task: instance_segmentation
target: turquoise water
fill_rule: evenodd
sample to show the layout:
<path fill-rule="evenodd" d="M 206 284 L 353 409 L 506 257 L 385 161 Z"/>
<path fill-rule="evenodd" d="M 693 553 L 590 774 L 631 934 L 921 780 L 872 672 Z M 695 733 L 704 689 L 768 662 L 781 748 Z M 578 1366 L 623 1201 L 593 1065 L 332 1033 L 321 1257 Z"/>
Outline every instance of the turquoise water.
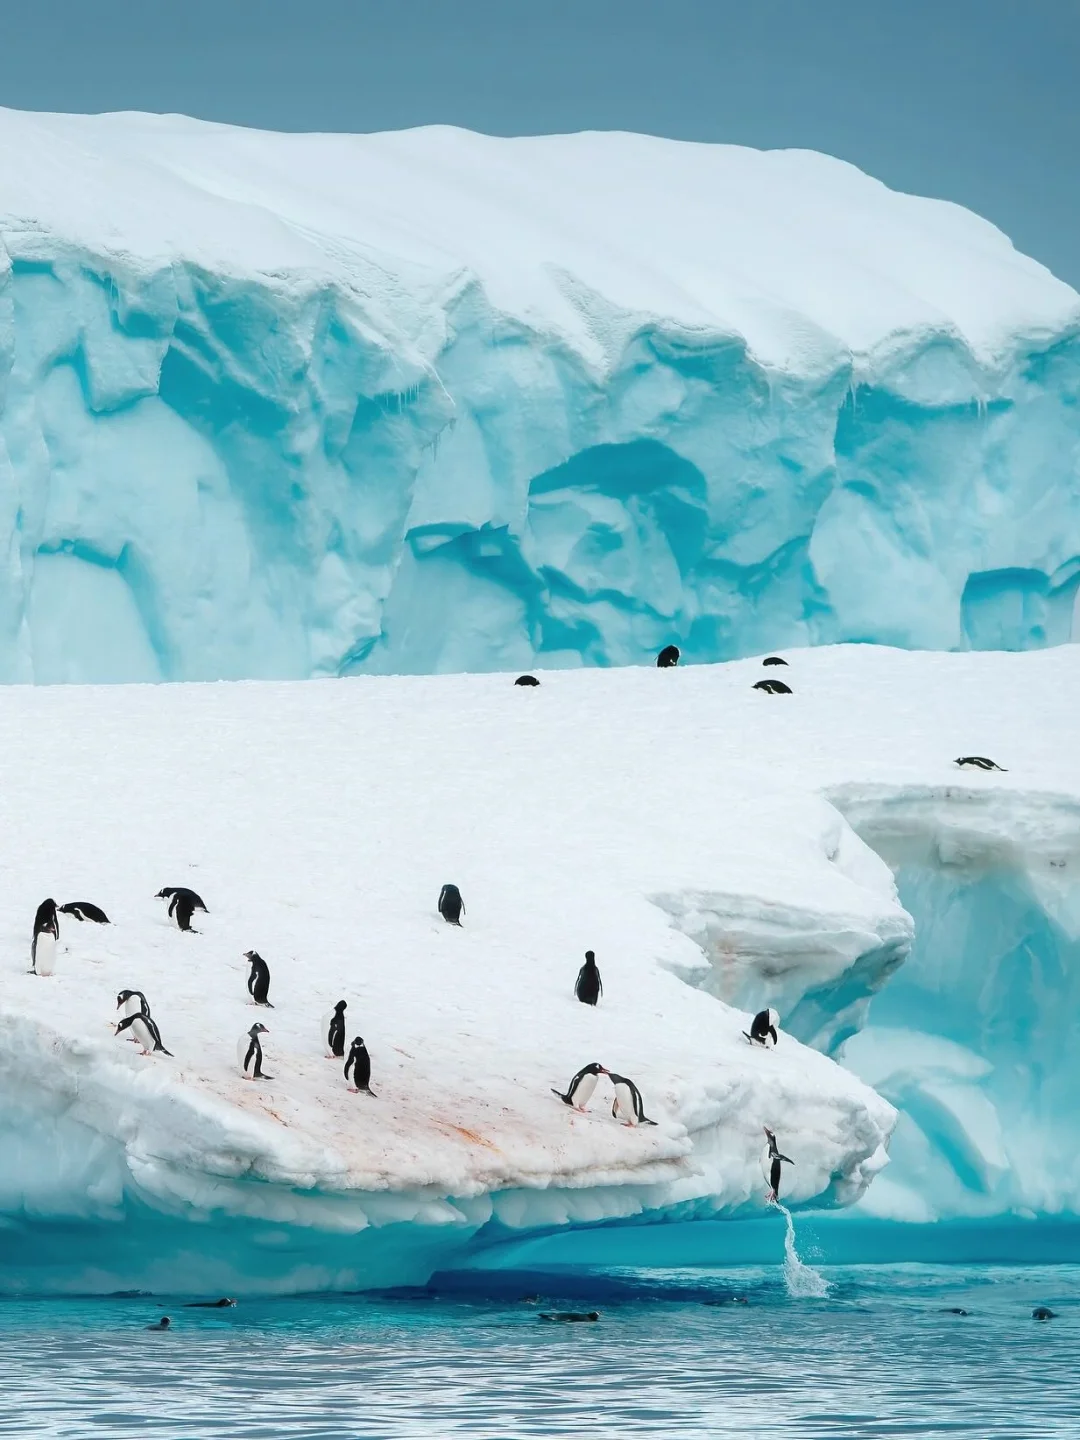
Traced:
<path fill-rule="evenodd" d="M 790 1440 L 872 1437 L 1007 1437 L 1011 1440 L 1080 1436 L 1080 1267 L 962 1269 L 908 1266 L 828 1269 L 828 1295 L 792 1297 L 779 1269 L 451 1276 L 435 1293 L 245 1301 L 226 1311 L 184 1309 L 178 1297 L 0 1301 L 0 1434 L 56 1440 L 142 1436 L 218 1440 L 351 1440 L 355 1437 L 613 1437 L 781 1437 Z M 598 1323 L 565 1325 L 540 1322 L 539 1311 L 560 1306 L 601 1311 Z M 167 1312 L 174 1322 L 170 1333 L 148 1333 L 143 1327 Z M 1030 1318 L 1039 1303 L 1058 1313 L 1048 1324 Z"/>

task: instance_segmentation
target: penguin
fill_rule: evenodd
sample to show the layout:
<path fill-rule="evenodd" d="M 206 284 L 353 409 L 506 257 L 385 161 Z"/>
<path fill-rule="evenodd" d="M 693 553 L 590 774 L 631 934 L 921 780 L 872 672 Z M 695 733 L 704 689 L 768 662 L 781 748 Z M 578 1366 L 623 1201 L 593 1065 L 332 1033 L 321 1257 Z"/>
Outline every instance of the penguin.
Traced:
<path fill-rule="evenodd" d="M 79 921 L 89 921 L 99 924 L 110 924 L 109 919 L 103 910 L 90 902 L 68 902 L 59 907 L 59 912 L 71 915 Z"/>
<path fill-rule="evenodd" d="M 58 913 L 55 901 L 50 898 L 40 903 L 35 916 L 31 949 L 31 972 L 41 976 L 51 976 L 54 972 L 56 944 L 59 934 Z"/>
<path fill-rule="evenodd" d="M 337 1003 L 329 1016 L 325 1025 L 326 1041 L 328 1052 L 328 1058 L 344 1058 L 345 1017 L 344 1013 L 347 1007 L 347 1002 L 342 1000 Z"/>
<path fill-rule="evenodd" d="M 573 1076 L 565 1093 L 552 1088 L 552 1092 L 565 1104 L 583 1112 L 596 1087 L 599 1076 L 609 1074 L 606 1068 L 597 1062 L 592 1062 L 581 1069 Z"/>
<path fill-rule="evenodd" d="M 238 1047 L 238 1058 L 244 1079 L 273 1079 L 262 1071 L 263 1052 L 259 1037 L 270 1032 L 262 1023 L 255 1023 L 240 1040 Z"/>
<path fill-rule="evenodd" d="M 680 658 L 680 650 L 675 644 L 669 644 L 659 651 L 656 662 L 657 668 L 672 668 L 678 665 Z"/>
<path fill-rule="evenodd" d="M 790 1158 L 780 1153 L 777 1147 L 775 1134 L 767 1127 L 763 1127 L 768 1141 L 767 1151 L 762 1157 L 762 1171 L 770 1187 L 766 1203 L 778 1202 L 778 1194 L 782 1163 L 795 1164 Z"/>
<path fill-rule="evenodd" d="M 640 1124 L 653 1125 L 657 1123 L 645 1116 L 641 1094 L 634 1082 L 613 1072 L 607 1072 L 615 1088 L 615 1096 L 612 1107 L 612 1115 L 626 1125 L 633 1126 Z"/>
<path fill-rule="evenodd" d="M 163 1316 L 159 1321 L 154 1324 L 145 1327 L 146 1330 L 160 1333 L 168 1330 L 171 1324 L 171 1320 L 169 1316 Z"/>
<path fill-rule="evenodd" d="M 541 684 L 536 677 L 530 674 L 523 674 L 514 681 L 515 686 L 530 687 L 537 687 Z"/>
<path fill-rule="evenodd" d="M 233 1298 L 224 1297 L 219 1299 L 211 1301 L 191 1302 L 185 1302 L 183 1308 L 210 1308 L 219 1309 L 235 1307 L 238 1302 Z"/>
<path fill-rule="evenodd" d="M 438 903 L 438 910 L 443 919 L 450 924 L 460 926 L 461 921 L 460 917 L 464 910 L 462 898 L 458 886 L 451 884 L 444 884 L 440 892 Z"/>
<path fill-rule="evenodd" d="M 559 1322 L 563 1323 L 586 1322 L 594 1322 L 599 1320 L 601 1312 L 595 1311 L 588 1312 L 556 1312 L 542 1313 L 538 1314 L 538 1320 L 544 1322 Z"/>
<path fill-rule="evenodd" d="M 791 688 L 782 681 L 769 679 L 756 682 L 753 687 L 755 690 L 770 694 L 789 694 L 793 693 Z"/>
<path fill-rule="evenodd" d="M 117 994 L 117 1009 L 122 1010 L 122 1019 L 142 1015 L 150 1018 L 150 1008 L 145 996 L 142 992 L 125 989 Z M 135 1040 L 135 1036 L 131 1034 L 128 1038 Z"/>
<path fill-rule="evenodd" d="M 348 1082 L 350 1069 L 352 1069 L 352 1084 L 348 1087 L 351 1093 L 366 1093 L 376 1099 L 374 1092 L 370 1090 L 371 1063 L 370 1056 L 362 1038 L 356 1037 L 352 1042 L 348 1056 L 345 1061 L 344 1074 Z"/>
<path fill-rule="evenodd" d="M 267 962 L 255 951 L 244 952 L 244 957 L 249 961 L 251 968 L 246 986 L 256 1005 L 263 1006 L 267 1008 L 274 1008 L 268 998 L 270 982 L 270 972 Z"/>
<path fill-rule="evenodd" d="M 1040 1305 L 1035 1307 L 1032 1312 L 1032 1318 L 1038 1321 L 1048 1321 L 1056 1317 L 1056 1312 L 1054 1312 L 1048 1307 Z"/>
<path fill-rule="evenodd" d="M 787 666 L 788 662 L 782 658 L 777 656 L 768 656 L 763 659 L 762 666 Z"/>
<path fill-rule="evenodd" d="M 198 909 L 208 914 L 207 908 L 199 895 L 188 887 L 173 887 L 169 886 L 157 892 L 155 898 L 171 899 L 176 896 L 182 895 L 187 897 L 191 900 L 193 909 Z"/>
<path fill-rule="evenodd" d="M 749 1033 L 743 1032 L 748 1040 L 765 1048 L 771 1048 L 776 1046 L 778 1042 L 778 1035 L 779 1017 L 777 1012 L 770 1008 L 759 1012 L 753 1018 Z"/>
<path fill-rule="evenodd" d="M 164 1046 L 156 1023 L 148 1013 L 141 1012 L 128 1015 L 119 1022 L 116 1029 L 117 1036 L 128 1029 L 140 1045 L 144 1054 L 158 1052 L 174 1058 Z"/>
<path fill-rule="evenodd" d="M 960 768 L 973 767 L 988 771 L 995 770 L 1007 773 L 1006 767 L 1002 767 L 992 760 L 983 756 L 963 756 L 957 758 L 954 763 Z"/>
<path fill-rule="evenodd" d="M 575 985 L 575 996 L 582 1003 L 595 1006 L 603 992 L 600 973 L 596 964 L 594 951 L 585 951 L 585 963 L 579 970 Z"/>
<path fill-rule="evenodd" d="M 183 932 L 198 933 L 191 924 L 191 918 L 195 908 L 205 908 L 196 906 L 195 902 L 198 897 L 194 897 L 192 892 L 177 890 L 172 895 L 169 901 L 168 914 L 175 922 L 179 930 Z"/>

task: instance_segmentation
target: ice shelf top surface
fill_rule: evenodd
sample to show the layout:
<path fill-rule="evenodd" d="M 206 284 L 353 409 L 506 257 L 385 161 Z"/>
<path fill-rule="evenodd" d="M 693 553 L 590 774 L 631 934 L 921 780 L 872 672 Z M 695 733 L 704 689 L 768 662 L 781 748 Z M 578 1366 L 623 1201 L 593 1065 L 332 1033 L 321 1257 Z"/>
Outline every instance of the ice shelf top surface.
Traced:
<path fill-rule="evenodd" d="M 637 329 L 659 323 L 688 347 L 740 336 L 762 364 L 803 373 L 829 371 L 844 359 L 892 359 L 933 332 L 964 340 L 981 363 L 992 363 L 1012 350 L 1016 339 L 1043 340 L 1080 323 L 1077 293 L 1014 248 L 995 226 L 954 204 L 894 192 L 848 163 L 811 151 L 763 151 L 614 132 L 499 139 L 445 126 L 367 135 L 278 134 L 138 112 L 77 117 L 0 110 L 0 235 L 13 257 L 33 257 L 43 243 L 64 242 L 143 269 L 182 260 L 212 271 L 272 278 L 285 289 L 306 290 L 328 281 L 354 293 L 375 328 L 430 355 L 439 345 L 431 324 L 456 294 L 478 281 L 498 314 L 565 341 L 599 367 Z"/>

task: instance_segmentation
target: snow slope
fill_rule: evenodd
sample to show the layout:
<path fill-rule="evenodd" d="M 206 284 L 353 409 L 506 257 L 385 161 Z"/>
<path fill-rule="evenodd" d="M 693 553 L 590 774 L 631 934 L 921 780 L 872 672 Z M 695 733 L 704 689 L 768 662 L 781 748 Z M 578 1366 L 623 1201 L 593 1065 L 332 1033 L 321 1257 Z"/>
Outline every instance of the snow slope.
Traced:
<path fill-rule="evenodd" d="M 0 111 L 0 638 L 0 678 L 50 680 L 204 679 L 627 663 L 677 638 L 689 657 L 714 660 L 773 645 L 859 639 L 930 648 L 1028 648 L 1069 638 L 1080 571 L 1080 508 L 1077 485 L 1080 299 L 985 222 L 953 205 L 894 193 L 846 164 L 811 152 L 763 152 L 611 133 L 503 140 L 442 128 L 369 136 L 268 135 L 171 116 L 56 116 Z"/>
<path fill-rule="evenodd" d="M 0 1280 L 8 1286 L 108 1289 L 132 1284 L 217 1289 L 346 1287 L 417 1279 L 503 1234 L 607 1220 L 761 1214 L 761 1126 L 770 1123 L 796 1164 L 784 1177 L 792 1204 L 850 1204 L 867 1190 L 900 1106 L 894 1158 L 860 1204 L 895 1219 L 1078 1211 L 1074 1059 L 1067 1038 L 1077 979 L 1075 869 L 1080 860 L 1080 764 L 1072 741 L 1080 659 L 1072 648 L 1030 656 L 933 656 L 850 646 L 790 656 L 791 697 L 753 692 L 760 664 L 548 674 L 538 690 L 516 688 L 508 675 L 154 687 L 10 688 L 0 693 L 0 780 L 10 819 L 0 834 L 3 963 L 0 996 Z M 602 1089 L 580 1118 L 549 1094 L 591 1058 L 636 1079 L 657 1128 L 626 1130 L 610 1119 Z M 852 831 L 841 812 L 901 871 L 977 897 L 924 951 L 921 914 L 907 983 L 911 920 L 898 903 L 889 867 Z M 25 974 L 30 918 L 46 894 L 101 903 L 116 922 L 108 930 L 66 922 L 54 979 Z M 373 1056 L 375 1099 L 351 1095 L 320 1045 L 319 1018 L 342 995 Z M 143 1059 L 110 1032 L 116 991 L 144 989 L 175 1059 Z M 155 890 L 189 882 L 210 904 L 197 936 L 170 930 Z M 1031 953 L 1031 929 L 999 933 L 1002 887 L 1025 894 L 1057 948 Z M 234 1043 L 257 1017 L 269 1025 L 265 1087 L 238 1078 Z M 751 1050 L 741 1036 L 750 1010 L 772 1001 L 789 1032 L 775 1053 Z M 241 952 L 254 947 L 270 961 L 272 1012 L 248 1005 Z M 606 992 L 596 1012 L 571 998 L 584 949 L 596 949 Z M 440 884 L 453 879 L 466 897 L 465 928 L 447 928 L 433 911 Z M 950 758 L 972 751 L 998 757 L 1008 773 L 957 772 Z M 839 1053 L 889 1100 L 794 1035 Z"/>

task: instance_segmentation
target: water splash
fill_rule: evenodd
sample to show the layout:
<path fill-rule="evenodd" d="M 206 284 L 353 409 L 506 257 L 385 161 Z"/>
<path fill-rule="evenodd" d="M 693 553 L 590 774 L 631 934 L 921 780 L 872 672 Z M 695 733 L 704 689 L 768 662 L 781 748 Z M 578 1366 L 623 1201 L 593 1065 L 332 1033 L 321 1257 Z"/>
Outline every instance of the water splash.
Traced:
<path fill-rule="evenodd" d="M 794 1298 L 824 1298 L 829 1292 L 829 1284 L 817 1270 L 801 1261 L 796 1250 L 793 1217 L 786 1207 L 777 1200 L 775 1204 L 785 1217 L 786 1226 L 784 1263 L 783 1268 L 785 1284 L 789 1295 Z"/>

